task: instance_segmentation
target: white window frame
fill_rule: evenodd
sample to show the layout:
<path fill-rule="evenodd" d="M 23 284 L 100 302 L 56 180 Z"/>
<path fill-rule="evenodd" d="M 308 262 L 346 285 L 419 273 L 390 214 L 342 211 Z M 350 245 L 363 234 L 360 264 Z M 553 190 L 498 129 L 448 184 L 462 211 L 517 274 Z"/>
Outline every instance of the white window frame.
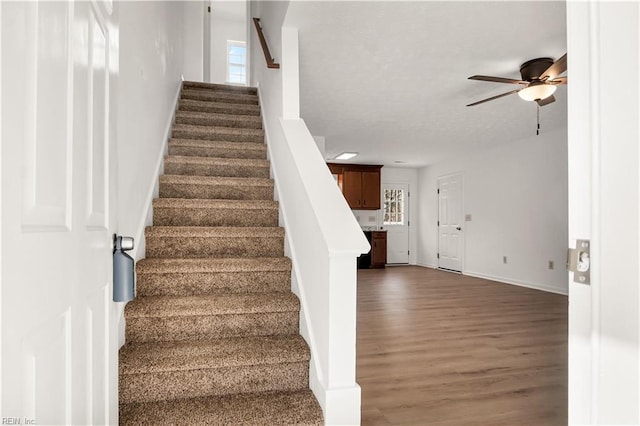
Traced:
<path fill-rule="evenodd" d="M 383 217 L 383 226 L 393 226 L 395 225 L 404 226 L 406 222 L 407 216 L 406 218 L 407 212 L 405 211 L 398 211 L 398 206 L 400 209 L 404 208 L 404 202 L 407 195 L 404 189 L 395 188 L 393 189 L 383 189 L 383 209 L 382 213 Z M 386 191 L 395 191 L 400 193 L 402 198 L 398 200 L 388 203 L 386 201 Z M 387 212 L 387 207 L 390 203 L 394 203 L 396 206 L 396 211 L 392 213 L 391 211 Z M 390 219 L 392 214 L 396 216 L 396 220 L 392 221 L 386 221 L 385 217 L 388 213 Z M 397 220 L 398 216 L 400 216 L 400 221 Z"/>
<path fill-rule="evenodd" d="M 247 83 L 247 43 L 243 41 L 227 40 L 226 65 L 226 82 L 229 84 L 246 85 Z M 245 64 L 230 63 L 230 49 L 234 47 L 243 47 L 245 50 Z M 230 67 L 231 65 L 244 67 L 244 82 L 232 82 L 231 79 Z"/>

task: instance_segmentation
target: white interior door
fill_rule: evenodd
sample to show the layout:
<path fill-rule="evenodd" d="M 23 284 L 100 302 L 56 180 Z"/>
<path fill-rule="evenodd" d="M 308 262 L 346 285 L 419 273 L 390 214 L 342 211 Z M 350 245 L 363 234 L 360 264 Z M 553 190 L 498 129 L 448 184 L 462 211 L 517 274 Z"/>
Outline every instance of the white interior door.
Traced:
<path fill-rule="evenodd" d="M 574 248 L 577 239 L 589 239 L 591 251 L 590 285 L 573 281 L 573 273 L 569 273 L 569 424 L 640 424 L 640 264 L 640 101 L 640 6 L 638 2 L 567 2 L 568 29 L 567 36 L 569 88 L 568 92 L 569 228 L 569 245 Z"/>
<path fill-rule="evenodd" d="M 462 198 L 462 174 L 456 174 L 442 177 L 438 179 L 439 220 L 438 225 L 439 240 L 438 251 L 438 267 L 444 269 L 455 271 L 462 272 L 463 250 L 463 234 L 462 225 L 463 221 Z"/>
<path fill-rule="evenodd" d="M 112 77 L 117 70 L 117 33 L 114 29 L 112 2 L 43 2 L 1 2 L 1 5 L 1 166 L 1 200 L 2 358 L 1 373 L 3 417 L 27 419 L 35 424 L 104 424 L 117 422 L 117 382 L 114 306 L 111 287 L 112 273 L 111 234 L 113 230 L 112 162 L 114 145 Z"/>
<path fill-rule="evenodd" d="M 387 264 L 409 264 L 409 189 L 408 184 L 385 184 L 382 188 L 383 222 L 383 229 L 387 231 Z"/>

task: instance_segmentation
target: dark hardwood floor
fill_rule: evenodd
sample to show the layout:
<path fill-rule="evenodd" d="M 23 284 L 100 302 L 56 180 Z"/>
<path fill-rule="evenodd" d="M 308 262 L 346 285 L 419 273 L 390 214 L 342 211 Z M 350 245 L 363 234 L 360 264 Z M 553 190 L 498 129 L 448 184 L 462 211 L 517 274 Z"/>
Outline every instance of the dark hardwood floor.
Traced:
<path fill-rule="evenodd" d="M 362 425 L 567 425 L 567 297 L 535 290 L 414 266 L 384 268 L 383 270 L 358 270 L 357 379 L 362 388 Z"/>

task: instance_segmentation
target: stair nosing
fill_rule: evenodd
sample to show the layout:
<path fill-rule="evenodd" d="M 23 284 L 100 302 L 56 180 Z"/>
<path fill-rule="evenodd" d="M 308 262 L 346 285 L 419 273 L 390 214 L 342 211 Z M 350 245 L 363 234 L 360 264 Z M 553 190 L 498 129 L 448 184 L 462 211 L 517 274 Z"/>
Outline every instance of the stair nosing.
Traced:
<path fill-rule="evenodd" d="M 239 273 L 262 272 L 291 272 L 291 261 L 288 257 L 282 256 L 278 257 L 217 258 L 213 257 L 199 258 L 147 258 L 139 260 L 136 265 L 136 273 L 144 275 L 175 273 Z M 232 268 L 232 266 L 240 267 L 242 269 Z"/>
<path fill-rule="evenodd" d="M 125 306 L 125 317 L 129 319 L 152 318 L 182 318 L 223 316 L 254 315 L 276 313 L 286 313 L 299 312 L 300 308 L 299 299 L 292 293 L 270 292 L 272 293 L 224 294 L 212 294 L 192 296 L 175 296 L 171 295 L 141 296 Z M 158 305 L 164 304 L 172 304 L 174 310 L 170 311 L 161 309 Z M 240 303 L 242 307 L 233 307 L 229 310 L 230 302 Z M 227 308 L 218 310 L 211 309 L 215 306 Z M 268 302 L 279 302 L 272 306 L 268 306 Z M 211 310 L 204 314 L 201 310 L 206 308 Z M 182 302 L 186 305 L 176 305 L 176 302 Z"/>
<path fill-rule="evenodd" d="M 178 358 L 185 359 L 190 357 L 195 358 L 209 355 L 212 364 L 206 365 L 202 364 L 196 365 L 191 358 L 191 366 L 187 362 L 178 364 L 174 367 L 160 367 L 156 364 L 132 366 L 131 365 L 121 366 L 120 375 L 126 375 L 163 373 L 175 371 L 210 370 L 229 368 L 241 368 L 250 366 L 271 365 L 306 362 L 310 361 L 310 352 L 303 338 L 298 334 L 284 334 L 271 336 L 254 336 L 215 338 L 204 340 L 197 340 L 150 342 L 130 342 L 124 347 L 125 357 L 134 355 L 138 352 L 147 348 L 152 348 L 156 350 L 145 357 L 150 360 L 161 358 Z M 240 349 L 244 346 L 251 348 L 256 345 L 268 348 L 262 354 L 273 355 L 279 353 L 278 348 L 287 347 L 293 347 L 293 351 L 285 353 L 290 357 L 277 359 L 260 357 L 256 358 L 248 357 L 237 362 L 233 362 L 231 353 L 227 353 L 223 350 L 217 351 L 207 351 L 207 346 L 224 345 L 233 345 L 236 349 Z M 182 352 L 186 350 L 191 353 L 185 354 L 181 353 L 171 354 L 172 349 L 176 352 Z"/>

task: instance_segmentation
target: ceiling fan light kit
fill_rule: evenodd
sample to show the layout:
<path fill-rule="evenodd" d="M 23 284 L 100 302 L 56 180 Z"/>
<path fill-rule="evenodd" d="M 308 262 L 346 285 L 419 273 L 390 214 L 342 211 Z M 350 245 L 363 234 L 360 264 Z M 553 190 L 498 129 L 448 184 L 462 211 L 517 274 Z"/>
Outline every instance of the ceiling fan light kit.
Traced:
<path fill-rule="evenodd" d="M 536 101 L 545 99 L 552 95 L 556 90 L 556 85 L 546 84 L 541 82 L 537 82 L 529 85 L 528 87 L 524 88 L 517 92 L 520 98 L 526 101 Z"/>

